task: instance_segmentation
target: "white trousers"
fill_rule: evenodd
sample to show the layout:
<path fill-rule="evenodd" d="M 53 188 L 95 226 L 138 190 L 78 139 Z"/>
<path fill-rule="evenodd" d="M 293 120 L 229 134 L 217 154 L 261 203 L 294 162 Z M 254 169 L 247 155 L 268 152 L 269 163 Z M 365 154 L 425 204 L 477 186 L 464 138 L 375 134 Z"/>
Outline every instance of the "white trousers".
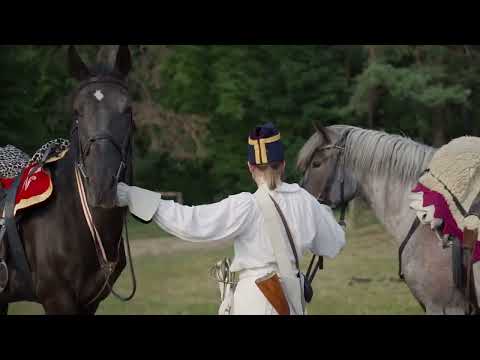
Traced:
<path fill-rule="evenodd" d="M 278 315 L 278 314 L 263 294 L 258 288 L 255 282 L 257 279 L 268 273 L 264 273 L 259 276 L 252 274 L 240 278 L 239 282 L 236 287 L 233 299 L 232 315 Z"/>
<path fill-rule="evenodd" d="M 260 291 L 255 282 L 258 279 L 270 273 L 278 270 L 272 267 L 268 267 L 260 269 L 244 271 L 240 273 L 239 280 L 234 293 L 231 315 L 260 315 L 275 316 L 279 314 L 277 312 L 273 307 L 261 291 Z"/>

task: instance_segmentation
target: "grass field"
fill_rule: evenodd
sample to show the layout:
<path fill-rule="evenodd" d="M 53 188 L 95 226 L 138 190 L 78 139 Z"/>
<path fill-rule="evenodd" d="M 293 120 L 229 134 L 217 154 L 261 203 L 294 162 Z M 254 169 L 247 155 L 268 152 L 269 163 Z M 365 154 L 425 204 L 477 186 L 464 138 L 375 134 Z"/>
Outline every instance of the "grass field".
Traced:
<path fill-rule="evenodd" d="M 131 222 L 130 229 L 138 287 L 137 295 L 130 303 L 124 304 L 112 296 L 102 304 L 98 312 L 99 315 L 213 315 L 217 313 L 219 298 L 217 285 L 209 276 L 209 268 L 217 261 L 224 257 L 233 255 L 232 243 L 218 244 L 191 244 L 172 238 L 152 225 L 142 225 Z M 337 259 L 325 262 L 325 271 L 318 274 L 314 284 L 315 296 L 313 303 L 309 307 L 309 315 L 419 315 L 423 312 L 405 285 L 398 280 L 396 251 L 393 246 L 390 239 L 381 226 L 376 223 L 369 212 L 362 211 L 362 216 L 357 216 L 354 228 L 349 230 L 347 247 Z M 42 308 L 37 304 L 19 303 L 10 306 L 10 314 L 25 315 L 43 314 Z M 115 288 L 125 295 L 131 289 L 127 270 Z M 309 258 L 305 260 L 302 268 L 306 269 Z"/>

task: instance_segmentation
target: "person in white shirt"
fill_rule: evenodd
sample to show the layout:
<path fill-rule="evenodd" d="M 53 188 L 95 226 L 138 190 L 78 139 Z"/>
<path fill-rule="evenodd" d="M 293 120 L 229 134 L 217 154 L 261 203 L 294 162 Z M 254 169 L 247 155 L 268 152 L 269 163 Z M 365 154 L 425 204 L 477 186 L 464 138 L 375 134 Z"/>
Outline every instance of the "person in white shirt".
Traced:
<path fill-rule="evenodd" d="M 154 192 L 120 183 L 117 191 L 118 207 L 128 207 L 131 213 L 146 222 L 152 221 L 168 233 L 184 241 L 197 242 L 232 240 L 234 244 L 234 257 L 230 270 L 239 274 L 239 281 L 234 292 L 231 315 L 276 315 L 276 311 L 256 285 L 255 280 L 277 270 L 277 264 L 272 245 L 266 233 L 263 214 L 260 209 L 253 194 L 245 192 L 233 195 L 217 203 L 199 206 L 184 206 L 172 201 L 162 200 L 161 195 Z M 344 230 L 337 222 L 330 208 L 320 204 L 313 196 L 298 185 L 282 182 L 285 166 L 284 150 L 279 131 L 269 123 L 255 128 L 250 135 L 248 145 L 248 168 L 253 179 L 258 186 L 267 185 L 271 195 L 275 199 L 284 215 L 290 228 L 299 260 L 309 252 L 332 259 L 338 255 L 346 243 Z M 291 250 L 289 256 L 293 263 L 295 259 Z"/>

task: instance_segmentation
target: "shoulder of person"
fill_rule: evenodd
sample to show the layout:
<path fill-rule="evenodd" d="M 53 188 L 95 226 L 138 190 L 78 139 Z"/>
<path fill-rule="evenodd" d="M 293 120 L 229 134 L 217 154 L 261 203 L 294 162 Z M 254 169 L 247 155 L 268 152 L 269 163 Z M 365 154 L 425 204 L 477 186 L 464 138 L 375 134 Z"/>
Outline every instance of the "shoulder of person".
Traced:
<path fill-rule="evenodd" d="M 294 183 L 294 184 L 285 183 L 281 183 L 283 184 L 276 190 L 278 193 L 291 194 L 304 198 L 306 201 L 317 202 L 313 195 L 312 195 L 298 184 Z"/>
<path fill-rule="evenodd" d="M 330 207 L 319 202 L 313 195 L 303 188 L 301 187 L 297 184 L 287 184 L 289 188 L 290 192 L 297 192 L 307 203 L 311 204 L 312 208 L 316 210 L 314 211 L 319 211 L 333 215 L 333 211 Z"/>
<path fill-rule="evenodd" d="M 239 193 L 228 196 L 225 200 L 230 201 L 232 201 L 236 203 L 243 204 L 253 203 L 255 201 L 254 194 L 246 192 L 241 192 L 243 193 Z"/>
<path fill-rule="evenodd" d="M 309 193 L 304 189 L 297 184 L 283 183 L 274 191 L 281 194 L 294 194 L 306 199 L 306 200 L 316 202 L 315 198 Z M 255 193 L 243 192 L 241 193 L 235 194 L 228 197 L 228 199 L 238 202 L 244 202 L 246 203 L 251 202 L 255 202 Z"/>
<path fill-rule="evenodd" d="M 279 193 L 300 193 L 307 192 L 297 184 L 296 183 L 292 184 L 287 183 L 283 182 L 275 191 Z"/>

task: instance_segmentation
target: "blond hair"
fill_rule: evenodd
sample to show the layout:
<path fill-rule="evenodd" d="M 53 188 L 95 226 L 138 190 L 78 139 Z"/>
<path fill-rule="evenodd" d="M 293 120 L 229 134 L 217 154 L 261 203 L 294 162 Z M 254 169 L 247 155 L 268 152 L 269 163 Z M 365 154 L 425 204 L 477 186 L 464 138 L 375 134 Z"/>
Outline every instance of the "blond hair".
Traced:
<path fill-rule="evenodd" d="M 278 186 L 282 183 L 282 179 L 284 172 L 283 162 L 276 162 L 265 165 L 253 165 L 253 177 L 257 184 L 258 185 L 262 184 L 266 184 L 271 191 L 276 190 Z"/>

